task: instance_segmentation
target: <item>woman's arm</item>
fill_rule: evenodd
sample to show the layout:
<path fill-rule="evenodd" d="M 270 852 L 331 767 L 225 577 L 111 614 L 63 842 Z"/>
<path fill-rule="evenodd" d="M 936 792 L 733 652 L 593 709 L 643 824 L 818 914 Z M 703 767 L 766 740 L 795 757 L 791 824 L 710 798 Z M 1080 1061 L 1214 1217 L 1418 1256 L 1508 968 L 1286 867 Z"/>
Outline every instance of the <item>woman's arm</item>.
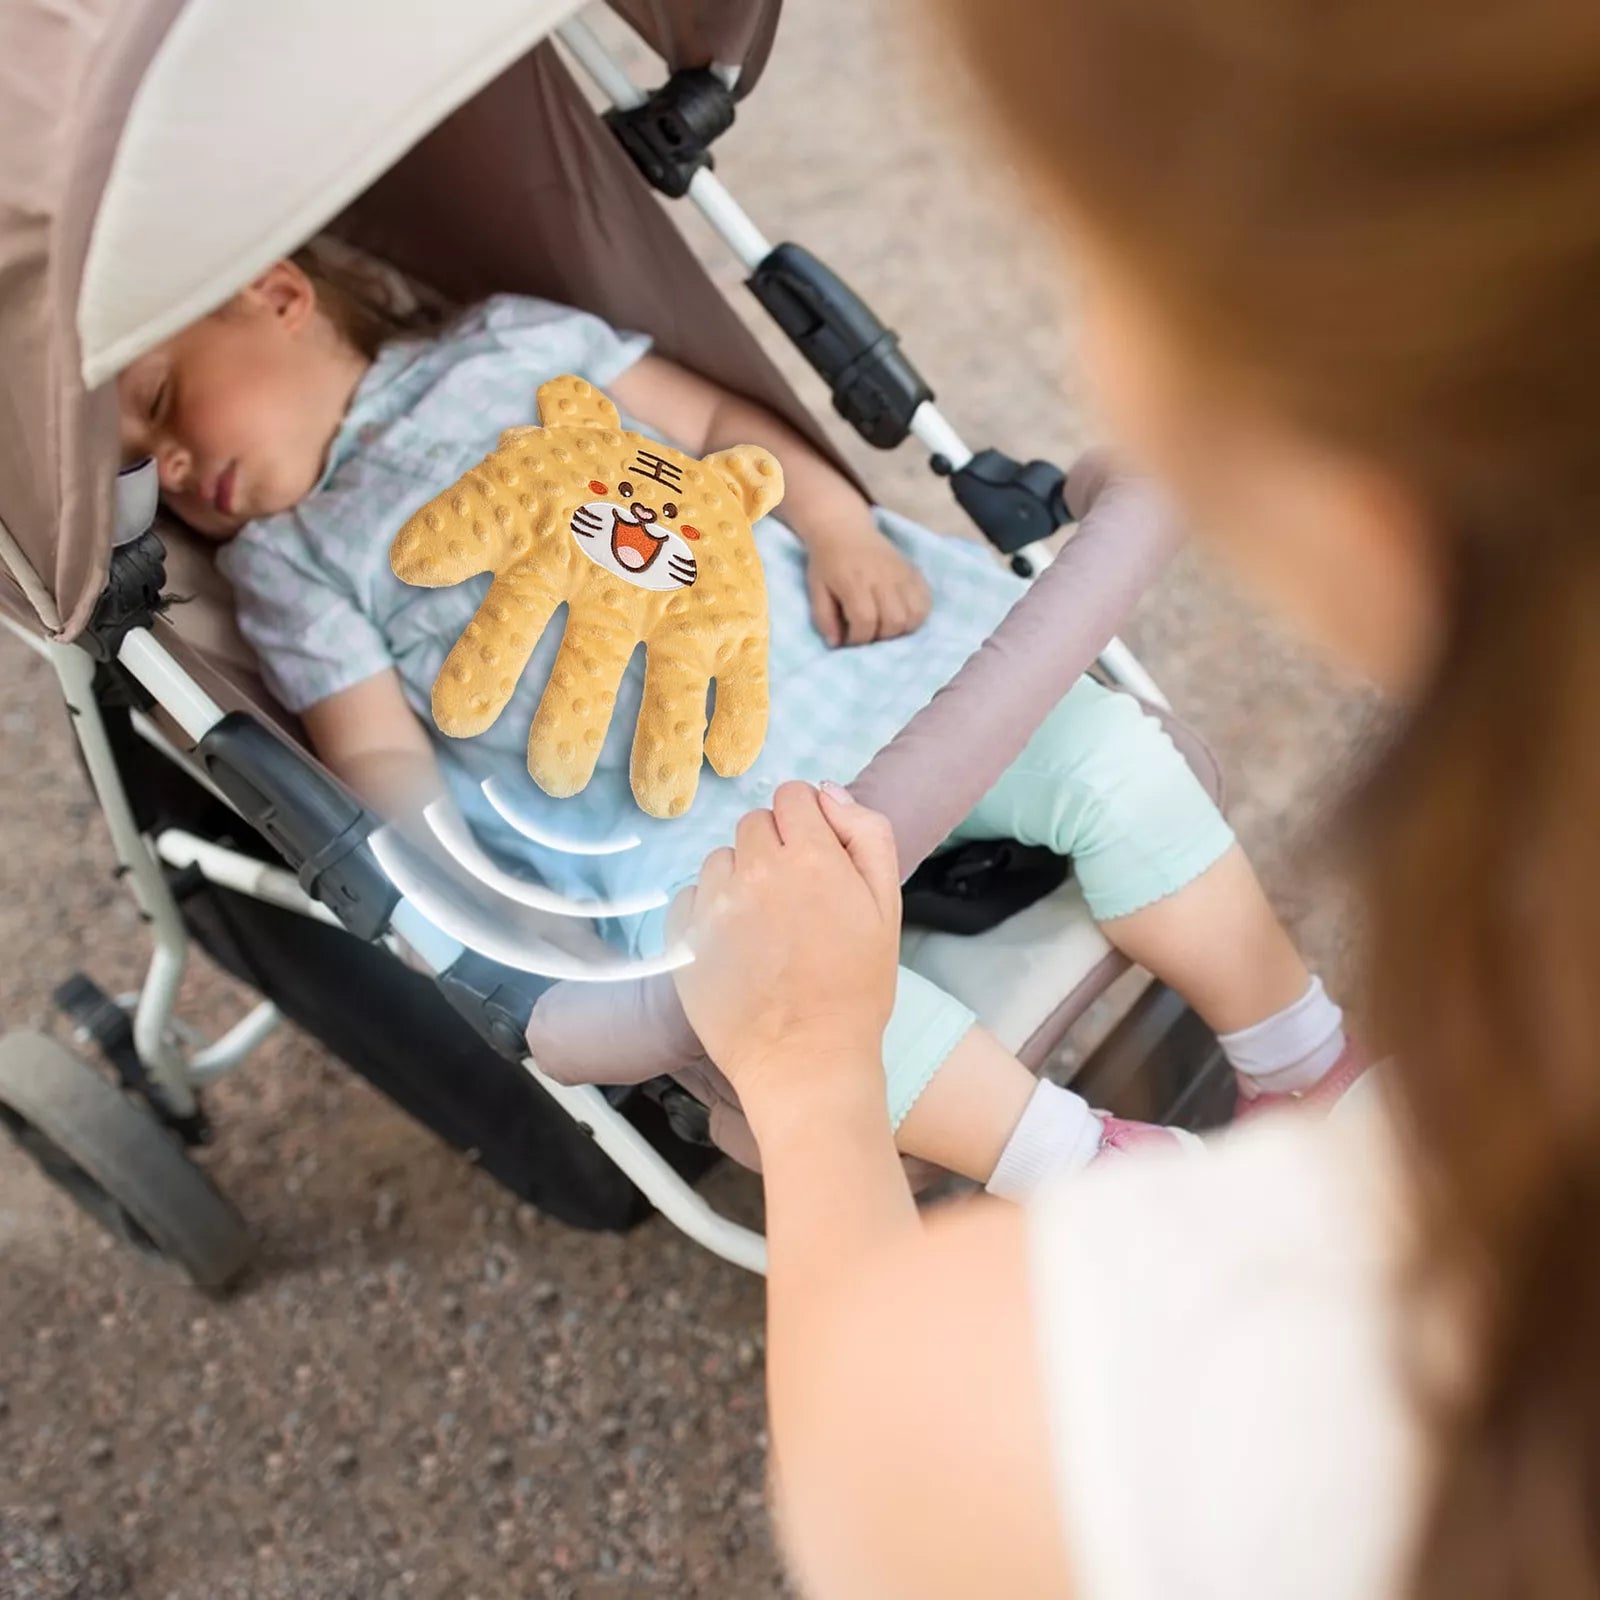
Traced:
<path fill-rule="evenodd" d="M 760 1149 L 767 1203 L 769 1391 L 779 1517 L 797 1569 L 815 1600 L 1004 1594 L 1010 1600 L 1065 1593 L 1065 1563 L 1052 1504 L 1038 1359 L 1031 1342 L 1021 1213 L 979 1206 L 932 1229 L 922 1228 L 897 1161 L 885 1106 L 880 1041 L 893 997 L 900 892 L 892 838 L 881 816 L 794 783 L 779 790 L 772 810 L 745 818 L 733 849 L 713 853 L 680 916 L 696 960 L 676 975 L 691 1023 L 738 1091 Z"/>
<path fill-rule="evenodd" d="M 776 454 L 784 468 L 785 498 L 780 515 L 807 547 L 813 616 L 829 644 L 859 644 L 912 632 L 928 615 L 930 595 L 924 579 L 877 530 L 869 505 L 852 483 L 806 439 L 775 414 L 664 358 L 647 355 L 613 382 L 609 392 L 619 406 L 698 456 L 741 443 L 759 444 Z"/>
<path fill-rule="evenodd" d="M 899 1595 L 924 1600 L 1001 1596 L 1008 1600 L 1065 1600 L 1071 1591 L 1050 1453 L 1040 1352 L 1029 1294 L 1025 1212 L 1000 1202 L 979 1201 L 945 1209 L 910 1239 L 829 1279 L 805 1303 L 772 1301 L 771 1318 L 788 1324 L 791 1359 L 770 1374 L 776 1515 L 784 1546 L 805 1594 L 813 1600 L 877 1600 Z M 801 1180 L 819 1190 L 837 1175 L 826 1162 Z"/>

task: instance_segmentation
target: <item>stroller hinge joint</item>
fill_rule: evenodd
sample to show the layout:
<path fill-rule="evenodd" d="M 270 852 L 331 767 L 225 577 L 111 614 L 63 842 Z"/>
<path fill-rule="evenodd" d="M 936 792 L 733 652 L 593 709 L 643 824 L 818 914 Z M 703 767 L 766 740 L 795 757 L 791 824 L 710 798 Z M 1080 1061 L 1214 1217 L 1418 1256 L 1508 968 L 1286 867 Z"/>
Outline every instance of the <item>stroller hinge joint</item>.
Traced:
<path fill-rule="evenodd" d="M 604 118 L 633 162 L 652 187 L 670 198 L 683 198 L 698 171 L 714 165 L 709 146 L 731 126 L 735 117 L 734 96 L 718 74 L 706 68 L 681 69 L 636 106 L 618 108 L 606 113 Z"/>
<path fill-rule="evenodd" d="M 949 477 L 955 498 L 994 547 L 1008 555 L 1044 539 L 1074 519 L 1064 496 L 1065 473 L 1053 464 L 1039 459 L 1024 463 L 995 449 L 980 450 L 961 469 L 953 470 L 947 458 L 935 456 L 929 464 L 937 474 Z"/>
<path fill-rule="evenodd" d="M 165 546 L 152 528 L 112 549 L 106 583 L 87 626 L 77 642 L 99 663 L 115 663 L 123 641 L 131 630 L 148 627 L 169 603 L 161 596 L 165 581 Z"/>
<path fill-rule="evenodd" d="M 856 293 L 810 251 L 790 241 L 774 247 L 752 274 L 747 286 L 831 390 L 835 408 L 867 442 L 881 449 L 892 449 L 908 438 L 917 409 L 933 397 L 931 389 L 901 350 L 897 333 L 887 327 Z"/>
<path fill-rule="evenodd" d="M 552 983 L 533 974 L 514 971 L 469 949 L 436 979 L 439 989 L 452 1006 L 468 1021 L 481 1038 L 506 1059 L 520 1062 L 527 1053 L 525 1033 L 536 1000 Z"/>
<path fill-rule="evenodd" d="M 229 713 L 198 742 L 197 753 L 209 778 L 297 873 L 305 892 L 328 907 L 348 930 L 369 942 L 385 933 L 399 894 L 365 843 L 378 821 L 334 780 L 247 713 Z"/>

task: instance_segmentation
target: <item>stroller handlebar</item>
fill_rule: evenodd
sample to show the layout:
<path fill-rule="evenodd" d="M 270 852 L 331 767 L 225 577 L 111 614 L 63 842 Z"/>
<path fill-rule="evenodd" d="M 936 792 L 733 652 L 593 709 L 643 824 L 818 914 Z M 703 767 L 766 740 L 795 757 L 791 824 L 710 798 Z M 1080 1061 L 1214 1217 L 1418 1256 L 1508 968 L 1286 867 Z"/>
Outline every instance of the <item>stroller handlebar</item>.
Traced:
<path fill-rule="evenodd" d="M 1134 603 L 1168 561 L 1179 543 L 1178 519 L 1167 497 L 1151 482 L 1121 474 L 1098 452 L 1081 457 L 1068 474 L 1065 495 L 1080 524 L 1058 557 L 953 678 L 866 767 L 850 787 L 858 799 L 886 814 L 894 830 L 903 878 L 939 845 L 1015 759 L 1046 715 L 1096 659 Z M 602 985 L 556 983 L 535 1003 L 526 1036 L 541 1071 L 565 1083 L 634 1083 L 704 1065 L 704 1055 L 682 1011 L 670 974 L 634 982 Z"/>
<path fill-rule="evenodd" d="M 1022 751 L 1034 732 L 1116 633 L 1119 624 L 1177 547 L 1176 520 L 1161 493 L 1149 481 L 1116 474 L 1101 454 L 1080 457 L 1068 477 L 1065 495 L 1080 517 L 1080 529 L 994 632 L 960 670 L 870 763 L 850 786 L 856 798 L 892 821 L 903 879 L 947 838 Z"/>

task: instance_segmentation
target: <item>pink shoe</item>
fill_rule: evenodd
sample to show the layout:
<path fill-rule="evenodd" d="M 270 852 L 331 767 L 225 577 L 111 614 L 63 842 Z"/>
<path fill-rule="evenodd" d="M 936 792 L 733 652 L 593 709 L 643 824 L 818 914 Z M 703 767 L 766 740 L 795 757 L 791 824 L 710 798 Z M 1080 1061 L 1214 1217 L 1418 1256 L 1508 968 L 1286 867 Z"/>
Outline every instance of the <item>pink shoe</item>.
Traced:
<path fill-rule="evenodd" d="M 1190 1154 L 1202 1148 L 1202 1143 L 1196 1135 L 1184 1129 L 1120 1119 L 1099 1111 L 1094 1113 L 1102 1125 L 1101 1142 L 1090 1164 L 1103 1158 L 1135 1154 L 1178 1153 Z"/>
<path fill-rule="evenodd" d="M 1371 1062 L 1353 1041 L 1349 1041 L 1338 1060 L 1319 1081 L 1306 1091 L 1277 1093 L 1258 1090 L 1246 1074 L 1236 1074 L 1239 1086 L 1239 1095 L 1233 1118 L 1235 1123 L 1251 1120 L 1269 1111 L 1295 1108 L 1317 1115 L 1326 1115 L 1367 1072 Z"/>

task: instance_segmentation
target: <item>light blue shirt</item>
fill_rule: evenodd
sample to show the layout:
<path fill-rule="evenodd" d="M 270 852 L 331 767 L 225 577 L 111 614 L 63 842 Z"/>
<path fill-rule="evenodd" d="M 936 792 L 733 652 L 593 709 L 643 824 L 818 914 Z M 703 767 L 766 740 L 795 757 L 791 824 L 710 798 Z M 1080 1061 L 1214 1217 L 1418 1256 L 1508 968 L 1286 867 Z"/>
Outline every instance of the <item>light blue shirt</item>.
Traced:
<path fill-rule="evenodd" d="M 296 713 L 393 666 L 409 702 L 432 733 L 431 689 L 446 653 L 470 621 L 491 580 L 488 575 L 448 589 L 411 588 L 392 575 L 390 541 L 409 515 L 492 451 L 502 429 L 536 420 L 535 393 L 546 380 L 571 372 L 604 389 L 646 352 L 648 341 L 569 308 L 509 295 L 488 301 L 432 340 L 398 342 L 382 351 L 355 394 L 317 488 L 292 511 L 250 523 L 217 557 L 235 591 L 241 630 L 257 652 L 268 687 Z M 625 676 L 595 774 L 581 795 L 559 801 L 542 794 L 525 770 L 527 733 L 559 645 L 561 617 L 547 630 L 507 707 L 488 732 L 461 742 L 434 735 L 440 762 L 455 799 L 482 844 L 510 868 L 572 898 L 633 899 L 690 882 L 708 851 L 731 840 L 737 820 L 789 779 L 849 781 L 952 674 L 1004 616 L 1024 587 L 981 548 L 879 510 L 879 526 L 923 572 L 933 591 L 932 616 L 911 636 L 858 648 L 828 649 L 811 619 L 803 548 L 792 532 L 772 516 L 755 526 L 770 607 L 771 717 L 764 751 L 746 774 L 727 780 L 704 768 L 696 800 L 684 818 L 660 821 L 637 809 L 629 784 L 629 756 L 641 695 L 644 653 L 638 650 Z M 638 847 L 608 855 L 577 855 L 536 846 L 501 819 L 479 787 L 491 775 L 542 834 L 594 842 L 637 835 Z M 652 913 L 602 924 L 602 933 L 636 954 L 660 949 L 662 914 Z M 625 417 L 628 428 L 655 432 Z"/>

